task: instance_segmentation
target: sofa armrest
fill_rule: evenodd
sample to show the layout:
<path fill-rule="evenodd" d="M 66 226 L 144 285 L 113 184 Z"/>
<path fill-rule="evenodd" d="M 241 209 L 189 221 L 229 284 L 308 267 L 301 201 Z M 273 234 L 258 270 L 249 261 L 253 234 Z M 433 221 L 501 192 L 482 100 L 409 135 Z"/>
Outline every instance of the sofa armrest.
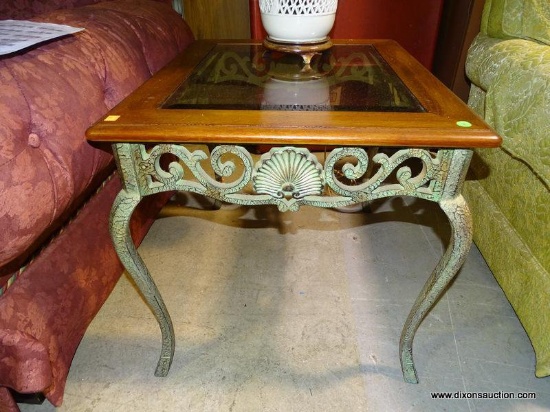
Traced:
<path fill-rule="evenodd" d="M 481 32 L 495 38 L 505 39 L 518 38 L 529 39 L 550 45 L 550 2 L 547 0 L 486 0 L 484 7 L 483 16 L 481 26 Z"/>
<path fill-rule="evenodd" d="M 541 180 L 550 186 L 550 150 L 548 130 L 548 120 L 550 116 L 550 46 L 522 39 L 503 40 L 492 38 L 480 33 L 476 38 L 469 50 L 466 65 L 466 72 L 472 83 L 479 89 L 474 89 L 469 104 L 473 107 L 484 111 L 479 113 L 503 138 L 503 149 L 528 164 Z"/>

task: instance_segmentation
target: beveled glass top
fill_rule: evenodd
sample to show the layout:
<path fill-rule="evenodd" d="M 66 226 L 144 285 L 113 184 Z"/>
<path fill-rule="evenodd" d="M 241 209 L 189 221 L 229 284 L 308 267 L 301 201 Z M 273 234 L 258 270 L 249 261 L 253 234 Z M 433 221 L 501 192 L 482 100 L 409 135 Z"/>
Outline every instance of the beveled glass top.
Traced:
<path fill-rule="evenodd" d="M 422 106 L 375 48 L 370 44 L 335 45 L 327 51 L 314 55 L 310 64 L 306 64 L 300 55 L 266 50 L 263 46 L 255 44 L 226 44 L 214 47 L 203 59 L 193 72 L 160 107 L 167 109 L 265 110 L 308 111 L 408 112 L 426 112 Z"/>

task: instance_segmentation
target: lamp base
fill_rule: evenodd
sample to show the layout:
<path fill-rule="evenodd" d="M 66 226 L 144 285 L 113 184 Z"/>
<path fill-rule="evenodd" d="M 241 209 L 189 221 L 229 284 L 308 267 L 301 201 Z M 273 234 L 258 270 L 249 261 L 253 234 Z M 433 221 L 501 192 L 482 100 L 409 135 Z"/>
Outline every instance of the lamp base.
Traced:
<path fill-rule="evenodd" d="M 304 64 L 309 65 L 314 55 L 322 52 L 331 48 L 334 45 L 328 36 L 324 40 L 313 42 L 291 43 L 277 41 L 269 38 L 269 36 L 264 39 L 263 45 L 268 49 L 280 52 L 298 54 L 304 59 Z"/>

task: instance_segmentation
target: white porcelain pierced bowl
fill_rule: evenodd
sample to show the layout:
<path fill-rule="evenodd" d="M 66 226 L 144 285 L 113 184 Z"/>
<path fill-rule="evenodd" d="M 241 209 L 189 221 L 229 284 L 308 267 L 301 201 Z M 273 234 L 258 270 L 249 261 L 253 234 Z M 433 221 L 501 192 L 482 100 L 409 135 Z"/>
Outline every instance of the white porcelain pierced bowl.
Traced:
<path fill-rule="evenodd" d="M 262 22 L 270 40 L 285 43 L 312 43 L 321 42 L 327 40 L 328 35 L 334 24 L 336 11 L 338 4 L 338 0 L 260 0 L 260 9 Z"/>

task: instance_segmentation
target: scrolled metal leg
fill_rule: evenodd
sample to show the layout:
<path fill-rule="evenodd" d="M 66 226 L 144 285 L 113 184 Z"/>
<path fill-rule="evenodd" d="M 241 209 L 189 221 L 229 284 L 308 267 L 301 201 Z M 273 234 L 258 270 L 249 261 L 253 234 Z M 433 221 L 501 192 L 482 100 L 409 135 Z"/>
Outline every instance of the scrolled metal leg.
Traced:
<path fill-rule="evenodd" d="M 445 253 L 434 270 L 417 299 L 405 323 L 400 340 L 400 359 L 404 380 L 409 383 L 419 383 L 414 365 L 412 351 L 412 345 L 415 333 L 423 319 L 443 293 L 464 262 L 470 249 L 472 241 L 472 223 L 469 209 L 463 197 L 460 195 L 451 199 L 441 200 L 439 204 L 449 219 L 452 231 L 450 243 Z"/>
<path fill-rule="evenodd" d="M 155 376 L 163 377 L 167 375 L 171 365 L 175 348 L 175 342 L 173 326 L 169 314 L 157 288 L 152 279 L 143 261 L 137 252 L 131 236 L 129 224 L 132 213 L 141 200 L 139 194 L 135 194 L 122 190 L 116 198 L 111 211 L 110 220 L 110 230 L 115 249 L 120 259 L 127 271 L 131 276 L 158 321 L 162 336 L 162 348 L 160 358 L 155 372 Z"/>

